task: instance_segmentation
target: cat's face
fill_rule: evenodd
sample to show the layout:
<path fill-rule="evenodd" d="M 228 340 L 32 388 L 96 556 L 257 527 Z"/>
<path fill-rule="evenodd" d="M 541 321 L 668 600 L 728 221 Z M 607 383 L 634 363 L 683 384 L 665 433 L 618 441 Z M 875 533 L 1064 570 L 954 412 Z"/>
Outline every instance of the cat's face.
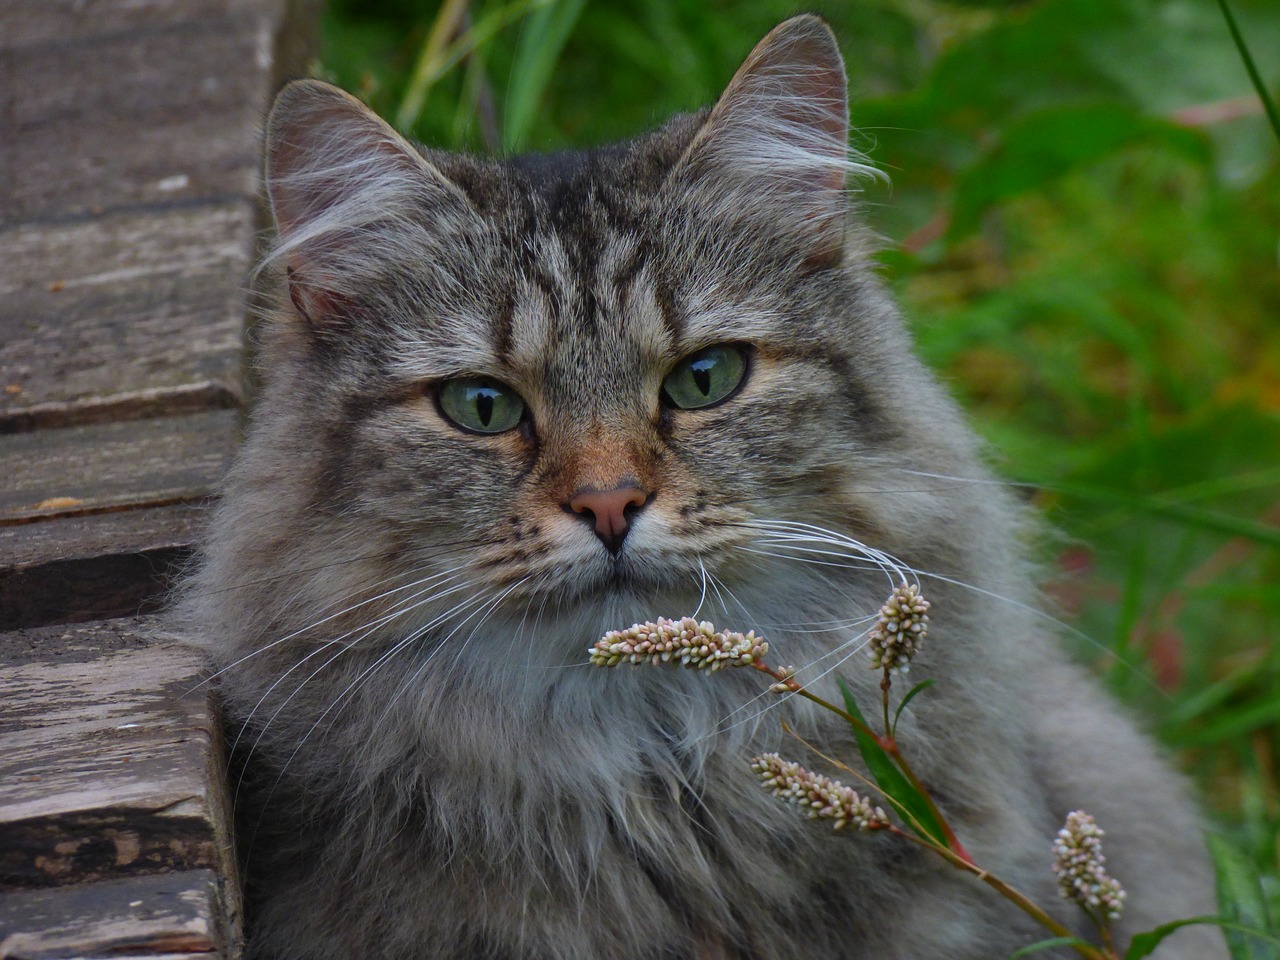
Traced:
<path fill-rule="evenodd" d="M 832 572 L 777 556 L 805 524 L 894 548 L 925 527 L 935 507 L 871 494 L 920 482 L 899 469 L 930 467 L 929 440 L 913 419 L 939 400 L 907 350 L 896 317 L 870 276 L 847 222 L 847 113 L 843 67 L 830 32 L 813 18 L 800 18 L 763 40 L 710 113 L 674 120 L 645 138 L 594 153 L 498 162 L 415 150 L 351 97 L 311 80 L 284 89 L 269 126 L 268 184 L 280 239 L 275 261 L 288 269 L 289 302 L 268 346 L 267 417 L 289 424 L 279 469 L 296 471 L 296 533 L 366 557 L 339 591 L 349 598 L 389 591 L 389 611 L 416 589 L 469 598 L 475 617 L 506 603 L 591 606 L 676 615 L 691 611 L 663 606 L 707 595 L 708 583 L 757 592 L 818 590 Z M 871 561 L 872 597 L 884 592 L 885 574 Z M 943 404 L 940 428 L 953 422 Z"/>

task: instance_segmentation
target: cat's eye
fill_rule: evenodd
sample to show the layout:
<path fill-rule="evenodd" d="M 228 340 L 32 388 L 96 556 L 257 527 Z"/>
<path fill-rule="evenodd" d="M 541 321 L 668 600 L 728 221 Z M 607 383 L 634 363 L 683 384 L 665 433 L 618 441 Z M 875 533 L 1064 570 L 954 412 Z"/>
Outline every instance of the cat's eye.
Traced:
<path fill-rule="evenodd" d="M 710 407 L 729 399 L 744 381 L 748 368 L 747 352 L 741 347 L 728 344 L 709 346 L 687 357 L 676 366 L 663 382 L 662 396 L 667 405 L 683 409 L 694 409 Z"/>
<path fill-rule="evenodd" d="M 486 434 L 502 433 L 515 427 L 522 421 L 525 408 L 523 400 L 513 389 L 498 381 L 487 377 L 462 377 L 441 382 L 437 389 L 438 406 L 446 417 L 464 430 Z"/>

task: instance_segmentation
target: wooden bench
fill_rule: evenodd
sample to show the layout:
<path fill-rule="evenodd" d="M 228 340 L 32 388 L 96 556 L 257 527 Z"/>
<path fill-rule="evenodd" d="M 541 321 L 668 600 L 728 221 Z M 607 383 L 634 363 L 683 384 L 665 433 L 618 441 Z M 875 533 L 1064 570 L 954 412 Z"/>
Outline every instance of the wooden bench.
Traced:
<path fill-rule="evenodd" d="M 158 610 L 174 569 L 190 556 L 214 489 L 235 443 L 244 404 L 243 343 L 250 302 L 248 276 L 263 220 L 257 181 L 259 125 L 280 81 L 303 72 L 313 46 L 316 0 L 9 0 L 0 9 L 0 389 L 0 959 L 239 956 L 240 910 L 219 723 L 196 655 L 165 636 Z"/>

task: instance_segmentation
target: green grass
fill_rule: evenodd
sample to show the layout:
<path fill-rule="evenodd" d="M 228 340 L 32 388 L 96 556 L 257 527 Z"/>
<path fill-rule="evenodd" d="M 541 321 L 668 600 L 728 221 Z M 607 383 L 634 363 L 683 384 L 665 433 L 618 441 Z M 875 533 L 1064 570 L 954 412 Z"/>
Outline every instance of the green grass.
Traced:
<path fill-rule="evenodd" d="M 808 3 L 833 23 L 849 65 L 857 141 L 892 176 L 892 188 L 868 184 L 866 213 L 888 241 L 882 265 L 912 322 L 920 350 L 971 411 L 1001 473 L 1027 485 L 1060 534 L 1049 553 L 1050 591 L 1092 641 L 1078 651 L 1119 695 L 1143 713 L 1200 783 L 1235 861 L 1219 860 L 1244 914 L 1280 917 L 1280 569 L 1280 150 L 1217 0 L 867 0 Z M 404 0 L 334 2 L 325 23 L 324 72 L 429 144 L 480 149 L 552 149 L 634 135 L 670 113 L 710 102 L 760 35 L 796 10 L 792 0 L 474 0 L 458 37 L 432 30 L 440 5 Z M 1233 0 L 1231 7 L 1263 88 L 1280 87 L 1280 7 L 1270 0 Z"/>

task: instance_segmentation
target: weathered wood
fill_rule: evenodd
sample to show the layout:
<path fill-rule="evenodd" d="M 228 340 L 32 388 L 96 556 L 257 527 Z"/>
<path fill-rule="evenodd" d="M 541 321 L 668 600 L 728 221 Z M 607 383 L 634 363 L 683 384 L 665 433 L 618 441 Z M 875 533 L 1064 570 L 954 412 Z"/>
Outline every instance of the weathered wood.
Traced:
<path fill-rule="evenodd" d="M 246 27 L 221 20 L 183 24 L 163 34 L 130 35 L 71 46 L 36 47 L 0 53 L 13 77 L 52 78 L 72 58 L 80 61 L 70 83 L 35 83 L 32 91 L 14 99 L 8 129 L 14 132 L 8 152 L 12 192 L 0 202 L 0 221 L 43 221 L 112 210 L 120 207 L 252 194 L 254 189 L 255 117 L 263 109 L 266 81 L 261 65 L 254 61 L 254 36 L 246 34 Z M 238 57 L 242 69 L 228 72 L 225 64 Z"/>
<path fill-rule="evenodd" d="M 221 15 L 242 18 L 271 14 L 284 4 L 259 0 L 185 0 L 181 4 L 169 0 L 6 0 L 0 7 L 0 50 L 40 44 L 69 44 L 127 33 L 143 34 L 192 20 L 200 20 Z"/>
<path fill-rule="evenodd" d="M 254 193 L 257 126 L 282 76 L 299 73 L 313 48 L 314 0 L 202 0 L 179 4 L 142 0 L 130 3 L 65 0 L 10 0 L 0 8 L 0 73 L 7 96 L 0 103 L 0 127 L 7 133 L 0 145 L 0 222 L 96 213 L 124 205 Z"/>
<path fill-rule="evenodd" d="M 0 263 L 0 432 L 180 411 L 198 406 L 223 407 L 239 404 L 246 276 L 251 262 L 255 212 L 247 199 L 161 212 L 137 211 L 55 226 L 22 225 L 0 233 L 4 256 Z"/>
<path fill-rule="evenodd" d="M 6 483 L 0 491 L 0 525 L 51 517 L 102 512 L 110 510 L 195 501 L 207 497 L 220 477 L 236 437 L 238 416 L 235 411 L 214 411 L 184 417 L 160 418 L 20 433 L 0 437 L 0 460 L 6 464 Z"/>
<path fill-rule="evenodd" d="M 54 561 L 91 560 L 99 557 L 151 552 L 156 550 L 188 548 L 197 541 L 209 507 L 204 500 L 167 506 L 48 518 L 40 523 L 0 525 L 0 579 L 13 572 L 32 569 Z M 0 624 L 6 622 L 0 613 Z"/>
<path fill-rule="evenodd" d="M 133 619 L 0 634 L 0 662 L 5 663 L 5 709 L 0 724 L 0 889 L 28 888 L 207 867 L 235 880 L 225 799 L 225 762 L 218 721 L 196 652 L 161 637 L 156 621 Z"/>
<path fill-rule="evenodd" d="M 155 623 L 129 620 L 13 631 L 14 625 L 77 621 L 155 603 L 170 568 L 188 556 L 209 496 L 236 437 L 248 275 L 262 215 L 256 194 L 257 131 L 272 93 L 313 51 L 316 0 L 5 0 L 0 8 L 0 477 L 0 631 L 0 730 L 0 960 L 94 957 L 238 956 L 239 895 L 229 835 L 225 765 L 216 719 L 191 651 L 155 636 Z"/>
<path fill-rule="evenodd" d="M 240 954 L 234 933 L 221 929 L 222 899 L 217 875 L 207 869 L 102 882 L 78 886 L 0 895 L 0 960 L 174 960 L 198 958 L 234 958 Z"/>
<path fill-rule="evenodd" d="M 177 418 L 162 418 L 0 436 L 0 459 L 8 468 L 7 487 L 0 488 L 0 630 L 77 622 L 154 610 L 162 600 L 172 574 L 190 555 L 210 498 L 232 448 L 238 420 L 235 411 L 218 411 Z"/>

